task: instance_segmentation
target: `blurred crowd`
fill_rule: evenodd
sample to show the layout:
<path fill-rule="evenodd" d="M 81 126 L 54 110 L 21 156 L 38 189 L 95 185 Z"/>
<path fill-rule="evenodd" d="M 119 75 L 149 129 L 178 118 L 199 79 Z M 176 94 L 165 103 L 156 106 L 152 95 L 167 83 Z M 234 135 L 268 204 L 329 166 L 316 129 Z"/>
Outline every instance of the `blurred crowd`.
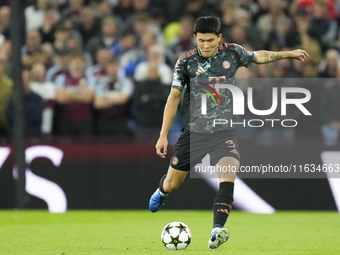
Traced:
<path fill-rule="evenodd" d="M 237 72 L 238 84 L 247 94 L 248 78 L 340 78 L 340 49 L 339 26 L 340 1 L 330 0 L 27 0 L 20 21 L 25 27 L 21 51 L 23 70 L 22 77 L 25 96 L 25 123 L 27 135 L 47 134 L 60 135 L 114 135 L 118 134 L 133 135 L 142 135 L 159 132 L 165 103 L 171 87 L 173 68 L 179 56 L 197 46 L 192 35 L 194 22 L 199 16 L 215 15 L 221 18 L 223 41 L 240 44 L 248 50 L 267 50 L 278 51 L 299 48 L 306 50 L 311 55 L 307 62 L 283 60 L 267 65 L 252 65 L 248 68 L 242 68 Z M 296 136 L 323 136 L 327 145 L 335 145 L 340 128 L 340 82 L 308 82 L 305 86 L 312 93 L 312 98 L 306 107 L 314 116 L 309 118 L 293 111 L 284 118 L 296 118 L 300 124 L 294 129 L 281 128 L 243 129 L 239 131 L 240 136 L 258 137 L 259 143 L 270 144 L 281 140 L 287 143 L 293 143 Z M 11 11 L 9 1 L 3 0 L 0 7 L 0 135 L 11 133 L 13 129 L 12 68 L 10 31 L 9 27 Z M 259 109 L 269 109 L 271 105 L 271 87 L 280 87 L 279 83 L 254 87 L 254 105 Z M 178 131 L 181 125 L 177 116 L 171 129 Z"/>

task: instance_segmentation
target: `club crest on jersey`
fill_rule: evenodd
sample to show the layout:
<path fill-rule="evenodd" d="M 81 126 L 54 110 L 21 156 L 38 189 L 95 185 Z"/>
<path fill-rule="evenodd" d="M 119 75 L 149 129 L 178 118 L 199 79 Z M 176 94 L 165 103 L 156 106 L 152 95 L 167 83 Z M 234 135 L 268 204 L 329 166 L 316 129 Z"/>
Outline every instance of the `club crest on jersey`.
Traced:
<path fill-rule="evenodd" d="M 229 69 L 230 67 L 230 63 L 228 61 L 224 61 L 222 64 L 222 65 L 225 69 Z"/>

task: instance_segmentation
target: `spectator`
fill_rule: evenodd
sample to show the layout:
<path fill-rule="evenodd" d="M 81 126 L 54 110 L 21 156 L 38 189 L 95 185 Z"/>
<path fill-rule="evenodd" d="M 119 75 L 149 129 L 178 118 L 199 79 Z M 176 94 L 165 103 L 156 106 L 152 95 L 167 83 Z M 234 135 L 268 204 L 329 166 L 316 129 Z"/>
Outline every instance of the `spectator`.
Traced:
<path fill-rule="evenodd" d="M 339 80 L 340 76 L 340 69 L 338 69 L 337 75 L 337 79 L 333 79 L 333 83 L 330 87 L 326 88 L 324 93 L 321 99 L 320 115 L 322 119 L 323 124 L 321 128 L 321 132 L 324 140 L 325 145 L 332 146 L 336 145 L 339 134 L 340 128 L 340 99 L 339 101 L 340 95 L 340 84 Z"/>
<path fill-rule="evenodd" d="M 258 4 L 255 1 L 251 0 L 240 0 L 239 3 L 239 8 L 246 11 L 251 18 L 252 23 L 256 23 L 256 19 L 260 10 L 260 8 Z"/>
<path fill-rule="evenodd" d="M 255 40 L 256 39 L 251 38 L 247 32 L 246 28 L 245 28 L 242 26 L 238 25 L 234 25 L 231 30 L 231 37 L 228 41 L 244 46 L 248 44 L 249 42 L 250 48 L 257 49 L 258 49 L 261 47 L 260 43 Z"/>
<path fill-rule="evenodd" d="M 273 88 L 275 87 L 279 91 L 285 87 L 290 87 L 289 80 L 285 78 L 287 75 L 290 63 L 288 59 L 286 59 L 279 62 L 274 62 L 272 65 L 272 72 L 271 77 L 275 79 L 262 79 L 259 81 L 263 83 L 261 87 L 258 91 L 259 98 L 257 99 L 258 109 L 270 109 L 273 104 Z M 258 144 L 267 146 L 277 144 L 277 143 L 282 144 L 290 145 L 294 144 L 295 138 L 295 134 L 296 130 L 293 128 L 285 128 L 280 125 L 276 125 L 273 127 L 268 126 L 261 128 L 260 132 L 257 138 L 258 140 Z M 295 119 L 296 115 L 296 108 L 292 105 L 287 105 L 287 112 L 285 118 L 290 119 Z M 282 117 L 280 111 L 276 111 L 264 118 L 271 119 L 279 119 Z M 296 93 L 289 95 L 295 99 Z"/>
<path fill-rule="evenodd" d="M 2 62 L 4 66 L 5 69 L 5 73 L 9 76 L 11 76 L 11 42 L 8 40 L 4 42 L 2 46 L 0 46 L 0 62 Z"/>
<path fill-rule="evenodd" d="M 256 86 L 257 84 L 253 81 L 256 79 L 250 79 L 251 77 L 251 73 L 249 68 L 242 67 L 237 70 L 235 79 L 236 77 L 235 85 L 240 88 L 245 96 L 246 97 L 248 97 L 248 87 L 252 87 L 253 91 L 253 95 L 252 102 L 253 100 L 253 105 L 257 110 L 258 102 L 255 101 L 258 98 L 257 95 L 260 86 Z M 255 135 L 259 130 L 253 128 L 248 126 L 236 125 L 236 131 L 240 137 L 248 137 L 255 136 Z M 250 119 L 254 119 L 254 114 L 252 114 L 249 110 L 247 106 L 245 109 L 245 113 L 242 117 L 242 119 L 245 119 L 247 123 Z"/>
<path fill-rule="evenodd" d="M 303 76 L 302 72 L 304 63 L 299 61 L 291 61 L 291 67 L 289 71 L 288 77 L 293 78 L 302 78 Z"/>
<path fill-rule="evenodd" d="M 308 52 L 310 56 L 310 60 L 318 64 L 321 59 L 322 55 L 322 51 L 320 46 L 317 41 L 310 37 L 308 33 L 309 22 L 310 18 L 308 15 L 298 13 L 295 17 L 296 25 L 299 35 L 301 44 L 299 47 L 304 49 Z"/>
<path fill-rule="evenodd" d="M 82 43 L 82 39 L 78 32 L 73 30 L 68 33 L 68 37 L 66 42 L 66 46 L 69 50 L 72 55 L 83 55 L 83 56 L 85 60 L 85 66 L 86 68 L 93 65 L 93 61 L 91 56 L 88 52 L 83 50 Z"/>
<path fill-rule="evenodd" d="M 46 76 L 46 81 L 49 82 L 55 82 L 55 81 L 57 77 L 58 76 L 62 74 L 66 74 L 68 71 L 69 62 L 70 58 L 70 54 L 69 49 L 65 47 L 56 51 L 57 56 L 56 60 L 56 64 L 47 71 Z"/>
<path fill-rule="evenodd" d="M 340 60 L 339 53 L 338 51 L 334 49 L 331 49 L 326 52 L 326 57 L 320 63 L 320 77 L 325 78 L 336 78 L 337 76 L 338 70 L 340 66 Z"/>
<path fill-rule="evenodd" d="M 131 1 L 132 3 L 132 8 L 134 13 L 143 12 L 147 12 L 148 10 L 149 4 L 149 0 L 133 0 Z"/>
<path fill-rule="evenodd" d="M 54 64 L 54 51 L 53 46 L 49 43 L 44 43 L 42 46 L 42 52 L 44 56 L 45 62 L 43 63 L 45 67 L 45 69 L 47 69 L 51 68 Z"/>
<path fill-rule="evenodd" d="M 249 38 L 249 43 L 254 46 L 254 49 L 262 48 L 262 46 L 260 32 L 256 27 L 251 21 L 251 17 L 249 13 L 243 9 L 236 9 L 235 14 L 235 23 L 245 29 L 247 34 L 247 38 Z"/>
<path fill-rule="evenodd" d="M 142 63 L 138 66 L 135 76 L 136 81 L 134 98 L 133 102 L 136 110 L 135 115 L 137 130 L 136 129 L 138 135 L 153 134 L 159 130 L 162 119 L 162 114 L 169 91 L 172 77 L 172 70 L 162 64 L 162 55 L 157 47 L 157 46 L 149 48 L 149 53 L 148 62 Z"/>
<path fill-rule="evenodd" d="M 205 7 L 208 12 L 215 15 L 219 17 L 221 17 L 221 13 L 220 4 L 222 0 L 206 0 L 205 3 Z"/>
<path fill-rule="evenodd" d="M 54 40 L 53 45 L 56 50 L 62 49 L 62 48 L 66 47 L 66 43 L 68 38 L 68 30 L 64 27 L 58 27 L 54 34 Z"/>
<path fill-rule="evenodd" d="M 194 20 L 191 16 L 183 16 L 180 21 L 181 27 L 181 31 L 180 35 L 171 41 L 169 45 L 170 50 L 175 54 L 176 58 L 178 58 L 183 54 L 188 51 L 195 48 L 196 46 L 196 42 L 193 36 L 193 32 Z"/>
<path fill-rule="evenodd" d="M 53 43 L 55 39 L 54 36 L 55 36 L 56 28 L 57 23 L 60 17 L 59 18 L 59 13 L 58 13 L 53 9 L 47 9 L 44 14 L 44 20 L 42 25 L 39 29 L 39 32 L 41 36 L 42 40 L 42 42 L 46 42 Z"/>
<path fill-rule="evenodd" d="M 43 134 L 49 134 L 52 132 L 53 116 L 53 108 L 55 100 L 55 87 L 53 83 L 45 81 L 45 67 L 42 63 L 33 64 L 31 72 L 31 81 L 29 85 L 31 91 L 39 95 L 44 101 L 44 108 L 42 114 L 42 123 L 41 130 Z"/>
<path fill-rule="evenodd" d="M 43 99 L 38 95 L 30 90 L 29 83 L 30 85 L 30 73 L 27 69 L 22 72 L 23 89 L 24 93 L 24 99 L 23 106 L 24 104 L 25 133 L 28 135 L 36 135 L 41 134 L 42 115 L 44 104 Z M 13 133 L 15 115 L 14 117 L 14 103 L 13 96 L 11 96 L 8 102 L 5 113 L 9 124 L 9 129 L 10 133 Z"/>
<path fill-rule="evenodd" d="M 183 0 L 165 0 L 163 3 L 163 5 L 166 9 L 166 13 L 167 13 L 166 17 L 166 21 L 167 23 L 171 22 L 178 21 L 183 14 L 182 13 L 184 8 L 184 4 L 185 4 Z"/>
<path fill-rule="evenodd" d="M 313 5 L 314 13 L 313 18 L 311 19 L 308 31 L 309 35 L 314 39 L 318 41 L 320 45 L 322 50 L 325 51 L 329 48 L 336 39 L 339 33 L 337 24 L 334 20 L 326 18 L 327 8 L 327 3 L 323 0 L 315 0 Z"/>
<path fill-rule="evenodd" d="M 4 69 L 4 65 L 5 64 L 0 61 L 0 135 L 3 135 L 7 133 L 7 121 L 5 115 L 5 109 L 9 98 L 12 92 L 13 81 L 5 74 Z"/>
<path fill-rule="evenodd" d="M 285 10 L 287 6 L 285 1 L 283 0 L 272 0 L 268 1 L 268 7 L 269 13 L 262 16 L 258 19 L 257 23 L 257 27 L 261 33 L 262 41 L 265 42 L 268 40 L 269 34 L 271 30 L 273 30 L 276 25 L 277 22 L 280 17 L 286 17 L 284 10 Z"/>
<path fill-rule="evenodd" d="M 98 35 L 92 38 L 87 44 L 85 48 L 86 48 L 87 52 L 91 55 L 94 62 L 95 62 L 96 55 L 98 50 L 102 48 L 110 49 L 114 43 L 118 40 L 116 23 L 114 18 L 110 17 L 108 17 L 103 19 L 101 29 L 101 35 Z"/>
<path fill-rule="evenodd" d="M 269 34 L 269 38 L 267 42 L 268 48 L 272 51 L 279 51 L 284 49 L 287 45 L 287 36 L 289 29 L 291 26 L 291 20 L 284 16 L 280 16 L 282 17 L 279 17 L 276 24 L 274 28 Z"/>
<path fill-rule="evenodd" d="M 21 52 L 23 56 L 31 55 L 35 53 L 37 51 L 41 50 L 41 42 L 42 42 L 40 34 L 37 30 L 30 30 L 32 31 L 28 31 L 26 35 L 26 45 L 23 46 Z"/>
<path fill-rule="evenodd" d="M 37 5 L 35 6 L 32 5 L 27 7 L 25 10 L 26 28 L 27 31 L 33 30 L 37 30 L 43 26 L 44 22 L 44 18 L 45 12 L 48 7 L 48 0 L 37 0 Z"/>
<path fill-rule="evenodd" d="M 313 5 L 315 2 L 315 0 L 294 0 L 291 7 L 292 7 L 293 11 L 306 10 L 304 11 L 312 12 L 313 10 Z M 329 19 L 337 20 L 338 16 L 338 13 L 336 4 L 334 0 L 324 0 L 324 1 L 327 5 L 326 17 Z"/>
<path fill-rule="evenodd" d="M 147 52 L 148 48 L 154 45 L 157 45 L 157 40 L 155 34 L 154 34 L 150 31 L 146 31 L 142 36 L 142 47 L 129 51 L 125 54 L 122 57 L 120 63 L 121 65 L 124 69 L 126 75 L 129 76 L 133 76 L 134 73 L 137 65 L 141 62 L 146 60 L 147 56 Z"/>
<path fill-rule="evenodd" d="M 136 39 L 133 32 L 129 30 L 128 30 L 124 32 L 123 32 L 120 39 L 116 42 L 114 44 L 111 48 L 110 51 L 111 56 L 116 59 L 119 60 L 121 59 L 123 55 L 127 53 L 128 51 L 132 50 L 135 44 Z"/>
<path fill-rule="evenodd" d="M 233 0 L 223 0 L 221 3 L 222 16 L 221 17 L 221 29 L 223 36 L 223 38 L 227 38 L 226 39 L 230 38 L 231 30 L 232 26 L 235 24 L 236 12 L 236 8 L 235 4 Z"/>
<path fill-rule="evenodd" d="M 125 72 L 127 76 L 132 76 L 134 73 L 137 65 L 147 59 L 148 51 L 151 47 L 158 45 L 159 47 L 163 47 L 161 45 L 157 44 L 157 39 L 155 34 L 151 31 L 146 31 L 142 36 L 142 38 L 143 48 L 135 49 L 137 50 L 130 51 L 121 58 L 121 65 L 124 69 Z M 174 66 L 175 59 L 173 54 L 170 50 L 166 49 L 163 52 L 163 56 L 165 60 L 165 63 L 170 66 Z"/>
<path fill-rule="evenodd" d="M 110 16 L 113 16 L 113 13 L 109 4 L 109 1 L 105 0 L 99 0 L 97 1 L 96 10 L 97 14 L 100 19 Z M 116 17 L 115 18 L 116 20 Z"/>
<path fill-rule="evenodd" d="M 113 12 L 119 16 L 122 20 L 122 21 L 126 21 L 130 16 L 132 13 L 132 7 L 131 0 L 118 0 L 118 4 L 113 8 Z"/>
<path fill-rule="evenodd" d="M 94 91 L 90 84 L 84 71 L 85 61 L 81 55 L 76 55 L 71 58 L 68 73 L 58 76 L 56 83 L 56 102 L 61 105 L 60 114 L 57 121 L 58 121 L 57 125 L 58 133 L 64 135 L 87 135 L 92 134 L 93 129 L 92 122 L 92 106 Z"/>
<path fill-rule="evenodd" d="M 104 82 L 100 82 L 96 83 L 95 92 L 94 106 L 97 111 L 98 115 L 96 127 L 98 134 L 129 134 L 132 132 L 128 125 L 129 115 L 130 117 L 129 101 L 134 89 L 131 80 L 126 77 L 123 71 L 118 70 L 120 64 L 112 59 L 106 66 L 105 70 L 108 75 L 108 79 Z"/>
<path fill-rule="evenodd" d="M 89 80 L 98 83 L 107 83 L 110 78 L 106 70 L 107 70 L 106 65 L 110 62 L 111 58 L 110 54 L 108 50 L 103 48 L 104 49 L 100 49 L 97 53 L 97 64 L 88 68 L 87 67 L 86 73 Z"/>
<path fill-rule="evenodd" d="M 94 16 L 94 15 L 91 9 L 87 7 L 84 7 L 80 12 L 80 21 L 79 25 L 74 28 L 80 33 L 82 39 L 83 45 L 86 45 L 89 40 L 94 37 L 100 34 L 100 26 L 98 21 Z"/>
<path fill-rule="evenodd" d="M 288 72 L 290 68 L 290 61 L 287 59 L 281 60 L 283 61 L 273 63 L 270 67 L 272 67 L 271 70 L 271 77 L 274 78 L 286 78 L 288 74 Z"/>
<path fill-rule="evenodd" d="M 131 19 L 128 26 L 129 30 L 131 28 L 135 33 L 135 34 L 137 41 L 137 47 L 139 48 L 143 48 L 142 36 L 147 32 L 152 32 L 155 36 L 158 44 L 164 45 L 165 40 L 164 37 L 162 30 L 158 21 L 152 17 L 149 13 L 143 12 L 137 12 Z"/>
<path fill-rule="evenodd" d="M 149 12 L 150 21 L 150 25 L 149 29 L 155 34 L 157 38 L 157 42 L 162 45 L 165 45 L 165 37 L 163 31 L 165 25 L 165 21 L 164 17 L 165 13 L 163 13 L 161 9 L 151 9 Z"/>
<path fill-rule="evenodd" d="M 10 15 L 11 11 L 10 7 L 6 6 L 2 6 L 0 9 L 0 36 L 4 38 L 2 40 L 10 39 L 9 38 L 9 31 Z M 3 43 L 0 43 L 0 47 L 1 45 Z"/>
<path fill-rule="evenodd" d="M 108 0 L 99 0 L 97 1 L 96 10 L 96 16 L 101 20 L 102 20 L 107 17 L 114 17 L 118 30 L 121 31 L 125 29 L 124 27 L 125 25 L 120 15 L 120 13 L 117 13 L 113 11 L 110 5 L 111 2 Z"/>
<path fill-rule="evenodd" d="M 157 40 L 157 43 L 164 45 L 165 41 L 164 36 L 161 25 L 162 21 L 162 19 L 158 18 L 159 15 L 154 13 L 154 11 L 146 13 L 147 12 L 139 12 L 134 15 L 131 19 L 128 26 L 129 30 L 131 28 L 135 33 L 135 34 L 137 41 L 137 47 L 141 48 L 143 47 L 142 36 L 147 32 L 152 32 L 155 36 Z"/>
<path fill-rule="evenodd" d="M 151 23 L 151 19 L 149 15 L 146 13 L 138 13 L 132 17 L 132 30 L 134 31 L 137 41 L 137 47 L 143 47 L 142 40 L 142 35 L 148 31 L 150 30 Z"/>
<path fill-rule="evenodd" d="M 297 135 L 304 136 L 320 136 L 320 129 L 322 123 L 320 113 L 320 100 L 324 90 L 324 84 L 320 80 L 314 78 L 318 78 L 318 66 L 316 63 L 309 61 L 305 61 L 303 65 L 302 70 L 303 79 L 299 86 L 308 90 L 312 94 L 311 98 L 308 102 L 304 103 L 304 107 L 313 115 L 311 116 L 306 116 L 299 111 L 297 111 L 296 119 L 299 123 L 296 128 Z"/>
<path fill-rule="evenodd" d="M 194 17 L 195 21 L 198 17 L 203 16 L 207 16 L 211 14 L 204 8 L 203 0 L 185 0 L 185 4 L 184 13 L 182 14 L 187 14 Z"/>
<path fill-rule="evenodd" d="M 23 65 L 27 68 L 30 68 L 34 62 L 38 61 L 39 62 L 45 62 L 41 50 L 42 45 L 41 44 L 41 38 L 40 33 L 36 30 L 32 30 L 27 32 L 26 41 L 26 45 L 23 46 L 21 51 L 22 55 L 22 61 Z"/>
<path fill-rule="evenodd" d="M 165 26 L 165 14 L 162 9 L 156 8 L 158 9 L 152 8 L 149 12 L 151 25 L 155 32 L 159 33 L 162 38 L 162 43 L 164 43 L 164 40 L 163 29 Z"/>
<path fill-rule="evenodd" d="M 148 56 L 147 61 L 142 62 L 137 65 L 136 70 L 134 74 L 134 80 L 139 82 L 148 80 L 151 76 L 153 80 L 159 79 L 160 84 L 170 85 L 172 81 L 172 75 L 173 71 L 172 70 L 169 66 L 164 63 L 164 58 L 161 47 L 157 46 L 153 46 L 149 48 L 148 49 Z"/>
<path fill-rule="evenodd" d="M 80 17 L 80 13 L 82 9 L 84 6 L 84 0 L 69 0 L 69 7 L 62 11 L 62 20 L 64 24 L 67 28 L 70 28 L 74 26 L 75 25 L 79 24 Z"/>

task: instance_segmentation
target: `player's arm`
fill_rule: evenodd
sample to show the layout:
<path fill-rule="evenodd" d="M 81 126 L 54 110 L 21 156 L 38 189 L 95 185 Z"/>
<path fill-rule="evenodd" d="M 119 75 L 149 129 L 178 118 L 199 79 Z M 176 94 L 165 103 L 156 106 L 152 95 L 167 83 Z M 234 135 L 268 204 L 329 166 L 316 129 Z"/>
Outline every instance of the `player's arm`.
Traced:
<path fill-rule="evenodd" d="M 175 116 L 177 112 L 179 103 L 180 101 L 181 94 L 181 90 L 173 88 L 172 88 L 167 100 L 163 116 L 163 121 L 159 139 L 156 145 L 157 155 L 158 155 L 162 158 L 164 158 L 167 153 L 167 148 L 168 144 L 167 137 L 170 127 Z"/>
<path fill-rule="evenodd" d="M 309 56 L 307 52 L 303 50 L 297 49 L 298 50 L 288 51 L 281 51 L 277 52 L 261 50 L 262 51 L 255 51 L 253 60 L 251 62 L 258 64 L 263 64 L 270 63 L 283 59 L 295 59 L 301 61 L 305 61 Z"/>

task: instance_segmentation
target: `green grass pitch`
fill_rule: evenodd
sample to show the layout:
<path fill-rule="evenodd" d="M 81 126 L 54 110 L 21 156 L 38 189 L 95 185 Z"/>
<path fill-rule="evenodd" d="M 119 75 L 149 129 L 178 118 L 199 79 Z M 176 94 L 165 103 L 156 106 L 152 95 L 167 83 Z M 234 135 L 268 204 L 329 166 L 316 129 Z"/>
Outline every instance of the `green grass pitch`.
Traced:
<path fill-rule="evenodd" d="M 212 211 L 170 211 L 164 210 L 153 214 L 147 211 L 69 211 L 64 214 L 51 214 L 45 211 L 0 211 L 0 254 L 6 255 L 17 254 L 23 255 L 28 254 L 40 255 L 67 254 L 156 254 L 244 254 L 273 255 L 280 254 L 340 254 L 340 215 L 336 212 L 280 212 L 270 215 L 262 215 L 233 211 L 230 216 L 227 224 L 230 228 L 231 236 L 229 240 L 215 251 L 208 249 L 207 244 L 212 226 Z M 161 231 L 166 224 L 173 221 L 181 221 L 187 224 L 193 233 L 192 242 L 185 251 L 170 251 L 163 247 L 160 237 Z"/>

